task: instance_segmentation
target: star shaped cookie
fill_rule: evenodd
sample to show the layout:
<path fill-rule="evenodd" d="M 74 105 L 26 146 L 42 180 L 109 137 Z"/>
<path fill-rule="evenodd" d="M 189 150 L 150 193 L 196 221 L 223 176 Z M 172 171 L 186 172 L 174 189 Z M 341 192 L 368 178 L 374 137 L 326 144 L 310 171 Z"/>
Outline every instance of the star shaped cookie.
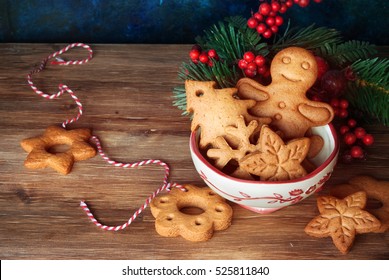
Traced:
<path fill-rule="evenodd" d="M 368 211 L 380 220 L 381 226 L 376 232 L 384 232 L 389 230 L 389 181 L 378 180 L 370 176 L 360 176 L 362 175 L 351 178 L 347 184 L 345 184 L 330 186 L 330 195 L 340 198 L 344 197 L 358 191 L 362 191 L 366 192 L 368 199 L 368 205 L 369 203 L 369 199 L 375 200 L 381 203 L 381 207 L 371 207 L 367 206 Z"/>
<path fill-rule="evenodd" d="M 47 167 L 51 167 L 58 172 L 65 175 L 70 172 L 75 161 L 85 160 L 95 156 L 96 152 L 94 148 L 86 142 L 91 138 L 91 133 L 90 129 L 82 129 L 66 130 L 57 126 L 50 126 L 45 131 L 43 135 L 22 140 L 21 145 L 24 150 L 29 153 L 24 163 L 27 168 L 34 169 L 38 169 Z M 49 149 L 59 145 L 65 145 L 69 148 L 66 152 L 51 153 Z"/>
<path fill-rule="evenodd" d="M 331 236 L 334 244 L 344 254 L 348 252 L 354 241 L 356 233 L 357 234 L 372 232 L 378 229 L 381 225 L 378 219 L 363 209 L 366 205 L 367 197 L 365 192 L 361 191 L 352 194 L 341 200 L 331 196 L 322 196 L 317 198 L 317 204 L 320 214 L 310 221 L 305 228 L 305 232 L 309 235 L 321 238 Z"/>
<path fill-rule="evenodd" d="M 296 179 L 306 175 L 307 174 L 306 170 L 302 167 L 301 163 L 308 153 L 310 142 L 308 138 L 301 138 L 292 140 L 285 144 L 281 137 L 274 132 L 268 127 L 264 125 L 261 130 L 260 134 L 259 143 L 260 150 L 249 154 L 240 160 L 239 164 L 242 169 L 252 174 L 259 176 L 261 180 L 270 181 L 278 181 Z"/>

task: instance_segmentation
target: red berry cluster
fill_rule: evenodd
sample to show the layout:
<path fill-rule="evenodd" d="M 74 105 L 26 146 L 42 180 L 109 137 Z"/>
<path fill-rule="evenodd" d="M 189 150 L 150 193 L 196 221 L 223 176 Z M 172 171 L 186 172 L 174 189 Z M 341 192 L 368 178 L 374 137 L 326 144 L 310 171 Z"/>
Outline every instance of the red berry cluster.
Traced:
<path fill-rule="evenodd" d="M 332 107 L 334 111 L 335 116 L 340 117 L 338 118 L 344 119 L 348 117 L 349 115 L 348 111 L 349 103 L 347 99 L 332 98 L 329 103 Z"/>
<path fill-rule="evenodd" d="M 265 77 L 270 75 L 269 69 L 267 65 L 266 64 L 266 60 L 264 56 L 259 55 L 255 56 L 256 55 L 252 52 L 247 52 L 243 54 L 243 59 L 239 60 L 238 65 L 239 68 L 243 70 L 246 76 L 252 78 L 256 76 L 258 74 L 265 76 Z"/>
<path fill-rule="evenodd" d="M 349 116 L 349 103 L 347 99 L 341 98 L 347 85 L 347 81 L 355 79 L 355 76 L 349 67 L 343 71 L 334 69 L 330 69 L 328 64 L 322 57 L 315 56 L 318 66 L 318 75 L 317 80 L 314 86 L 308 93 L 310 98 L 315 101 L 328 102 L 334 110 L 334 115 L 340 119 L 346 120 Z M 348 163 L 356 159 L 365 159 L 367 154 L 365 153 L 364 147 L 372 145 L 374 142 L 374 137 L 366 132 L 366 130 L 362 127 L 357 127 L 357 123 L 355 119 L 349 118 L 344 125 L 340 126 L 339 131 L 343 138 L 343 142 L 347 147 L 342 156 L 342 161 Z"/>
<path fill-rule="evenodd" d="M 213 65 L 213 60 L 219 61 L 219 57 L 217 53 L 214 49 L 211 49 L 207 51 L 203 51 L 201 47 L 198 45 L 194 45 L 189 53 L 189 55 L 193 63 L 194 62 L 196 64 L 200 62 L 204 64 L 206 64 L 212 67 Z"/>
<path fill-rule="evenodd" d="M 269 3 L 265 2 L 259 5 L 258 12 L 252 14 L 252 17 L 248 19 L 247 24 L 249 28 L 254 29 L 265 38 L 270 38 L 274 34 L 278 32 L 278 28 L 283 24 L 284 20 L 281 14 L 284 14 L 287 10 L 293 6 L 293 4 L 297 4 L 301 7 L 305 7 L 309 5 L 310 0 L 273 0 Z M 313 1 L 319 3 L 323 0 L 315 0 Z"/>
<path fill-rule="evenodd" d="M 348 119 L 347 124 L 340 127 L 340 132 L 343 136 L 343 142 L 351 148 L 345 151 L 343 155 L 343 162 L 349 162 L 353 159 L 365 159 L 365 152 L 361 146 L 371 146 L 374 142 L 374 137 L 366 132 L 366 130 L 362 127 L 357 127 L 357 122 L 353 119 Z"/>

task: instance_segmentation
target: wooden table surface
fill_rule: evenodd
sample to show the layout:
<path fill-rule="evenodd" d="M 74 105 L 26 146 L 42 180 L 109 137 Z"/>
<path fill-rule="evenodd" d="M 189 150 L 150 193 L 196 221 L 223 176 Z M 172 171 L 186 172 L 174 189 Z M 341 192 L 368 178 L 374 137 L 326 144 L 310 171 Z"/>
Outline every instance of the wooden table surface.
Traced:
<path fill-rule="evenodd" d="M 57 173 L 51 169 L 37 170 L 28 170 L 23 165 L 26 155 L 19 144 L 22 139 L 40 135 L 47 126 L 60 123 L 67 118 L 75 116 L 77 110 L 73 100 L 67 95 L 51 102 L 38 96 L 27 86 L 26 74 L 44 58 L 67 44 L 1 44 L 0 49 L 0 253 L 0 259 L 389 259 L 389 233 L 357 235 L 353 249 L 347 255 L 343 255 L 335 248 L 330 238 L 316 239 L 304 234 L 304 227 L 318 212 L 314 196 L 272 214 L 262 215 L 251 212 L 233 204 L 233 225 L 227 230 L 215 233 L 213 238 L 207 242 L 193 243 L 180 238 L 167 238 L 159 236 L 154 229 L 154 220 L 148 208 L 126 229 L 118 232 L 107 232 L 96 227 L 87 217 L 79 206 L 80 200 L 86 200 L 97 218 L 107 225 L 118 225 L 124 223 L 152 192 L 160 187 L 164 173 L 161 167 L 149 166 L 133 169 L 124 169 L 111 167 L 99 156 L 75 164 L 71 173 L 65 176 Z M 194 169 L 189 152 L 190 121 L 172 103 L 172 88 L 181 84 L 176 75 L 181 62 L 187 59 L 189 45 L 91 45 L 96 54 L 89 63 L 79 66 L 58 66 L 48 65 L 46 70 L 34 76 L 35 85 L 46 92 L 55 93 L 59 83 L 64 83 L 74 90 L 84 106 L 84 114 L 76 124 L 72 124 L 68 128 L 89 127 L 100 138 L 107 154 L 116 161 L 131 162 L 147 159 L 160 159 L 171 165 L 171 182 L 205 185 Z M 354 175 L 362 174 L 374 176 L 378 179 L 389 180 L 389 128 L 377 124 L 364 126 L 375 138 L 375 144 L 368 149 L 368 159 L 350 164 L 338 164 L 327 185 L 345 182 Z M 85 57 L 87 53 L 80 48 L 62 56 L 66 58 Z M 387 48 L 382 48 L 382 55 L 387 56 Z"/>

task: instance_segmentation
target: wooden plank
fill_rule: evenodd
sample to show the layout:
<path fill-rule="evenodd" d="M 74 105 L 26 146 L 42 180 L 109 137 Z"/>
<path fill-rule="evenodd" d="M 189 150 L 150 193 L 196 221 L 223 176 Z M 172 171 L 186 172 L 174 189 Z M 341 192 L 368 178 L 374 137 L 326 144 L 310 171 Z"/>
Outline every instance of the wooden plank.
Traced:
<path fill-rule="evenodd" d="M 51 170 L 28 170 L 22 165 L 26 155 L 19 143 L 22 139 L 41 134 L 48 125 L 57 124 L 77 113 L 72 98 L 64 96 L 58 100 L 48 101 L 34 94 L 26 83 L 26 74 L 45 57 L 65 46 L 58 44 L 1 44 L 0 49 L 0 131 L 1 135 L 0 168 L 0 259 L 389 259 L 389 233 L 358 235 L 351 253 L 344 255 L 340 254 L 329 238 L 319 239 L 308 237 L 303 230 L 305 226 L 317 213 L 315 197 L 311 197 L 295 205 L 268 215 L 255 214 L 234 204 L 233 224 L 228 230 L 216 233 L 211 240 L 201 243 L 193 243 L 180 238 L 163 238 L 154 231 L 154 219 L 147 208 L 129 228 L 119 232 L 104 232 L 91 223 L 79 206 L 79 201 L 85 199 L 98 219 L 109 225 L 116 225 L 125 222 L 153 191 L 161 185 L 164 172 L 159 166 L 148 166 L 128 170 L 110 167 L 99 157 L 76 163 L 71 173 L 65 177 Z M 62 67 L 49 65 L 47 70 L 34 76 L 34 83 L 44 91 L 55 92 L 59 83 L 64 83 L 74 90 L 84 106 L 84 114 L 80 120 L 70 127 L 90 127 L 98 135 L 107 154 L 115 160 L 129 162 L 152 158 L 166 161 L 172 169 L 170 178 L 172 182 L 204 185 L 193 166 L 188 149 L 190 122 L 172 103 L 172 88 L 180 83 L 176 75 L 181 62 L 187 59 L 188 45 L 92 45 L 96 57 L 89 63 L 79 66 Z M 367 160 L 347 165 L 339 163 L 328 184 L 342 183 L 356 174 L 368 174 L 379 179 L 389 180 L 389 129 L 379 125 L 370 125 L 365 128 L 375 136 L 375 144 L 368 150 L 369 156 Z M 62 56 L 66 58 L 83 57 L 87 54 L 78 48 Z M 381 48 L 381 53 L 387 57 L 388 48 Z"/>

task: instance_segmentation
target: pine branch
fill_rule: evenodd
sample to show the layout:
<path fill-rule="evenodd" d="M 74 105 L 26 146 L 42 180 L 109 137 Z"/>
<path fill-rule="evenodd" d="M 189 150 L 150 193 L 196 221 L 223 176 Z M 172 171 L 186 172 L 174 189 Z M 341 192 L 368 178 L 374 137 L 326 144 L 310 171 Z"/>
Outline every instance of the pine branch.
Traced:
<path fill-rule="evenodd" d="M 237 70 L 235 65 L 231 66 L 224 61 L 217 61 L 213 60 L 213 66 L 211 67 L 205 64 L 199 63 L 196 64 L 192 62 L 187 63 L 183 63 L 181 68 L 179 72 L 179 78 L 183 80 L 210 81 L 215 81 L 220 89 L 221 88 L 234 87 L 239 79 L 242 77 L 241 71 Z"/>
<path fill-rule="evenodd" d="M 186 100 L 186 93 L 185 88 L 182 84 L 182 86 L 178 86 L 173 89 L 173 99 L 174 97 L 173 105 L 177 107 L 183 111 L 182 114 L 185 115 L 189 115 L 189 114 L 186 109 L 187 105 Z"/>
<path fill-rule="evenodd" d="M 354 72 L 360 80 L 364 80 L 370 83 L 379 85 L 388 91 L 389 83 L 389 59 L 385 58 L 375 58 L 373 59 L 359 60 L 354 62 L 351 67 Z"/>
<path fill-rule="evenodd" d="M 202 37 L 197 37 L 195 41 L 207 49 L 215 49 L 221 59 L 231 64 L 242 58 L 244 53 L 248 51 L 252 51 L 256 54 L 266 56 L 269 51 L 266 43 L 260 43 L 261 39 L 257 32 L 247 27 L 247 20 L 239 16 L 227 18 L 226 17 L 225 22 L 219 22 L 218 25 L 214 25 L 203 33 L 206 34 Z"/>
<path fill-rule="evenodd" d="M 347 91 L 347 96 L 352 105 L 387 126 L 389 126 L 389 59 L 380 59 L 376 58 L 374 59 L 360 60 L 353 63 L 351 67 L 358 78 L 355 82 L 349 83 Z"/>
<path fill-rule="evenodd" d="M 279 37 L 275 41 L 271 48 L 272 53 L 276 53 L 282 49 L 292 46 L 296 46 L 304 48 L 310 50 L 314 50 L 319 49 L 325 46 L 325 45 L 340 44 L 342 41 L 339 30 L 332 29 L 324 27 L 317 27 L 316 28 L 314 24 L 304 28 L 287 28 L 284 34 Z"/>
<path fill-rule="evenodd" d="M 228 23 L 234 27 L 242 34 L 243 38 L 243 42 L 245 46 L 245 50 L 252 51 L 257 55 L 267 56 L 269 52 L 268 46 L 267 43 L 260 43 L 261 39 L 261 36 L 259 36 L 256 30 L 252 29 L 247 26 L 247 19 L 243 17 L 239 16 L 233 16 L 225 19 Z"/>
<path fill-rule="evenodd" d="M 339 44 L 330 44 L 326 43 L 319 48 L 315 50 L 315 53 L 320 56 L 327 60 L 330 65 L 335 68 L 342 68 L 347 65 L 359 59 L 366 59 L 372 55 L 377 53 L 375 46 L 367 42 L 361 41 L 352 40 Z"/>

